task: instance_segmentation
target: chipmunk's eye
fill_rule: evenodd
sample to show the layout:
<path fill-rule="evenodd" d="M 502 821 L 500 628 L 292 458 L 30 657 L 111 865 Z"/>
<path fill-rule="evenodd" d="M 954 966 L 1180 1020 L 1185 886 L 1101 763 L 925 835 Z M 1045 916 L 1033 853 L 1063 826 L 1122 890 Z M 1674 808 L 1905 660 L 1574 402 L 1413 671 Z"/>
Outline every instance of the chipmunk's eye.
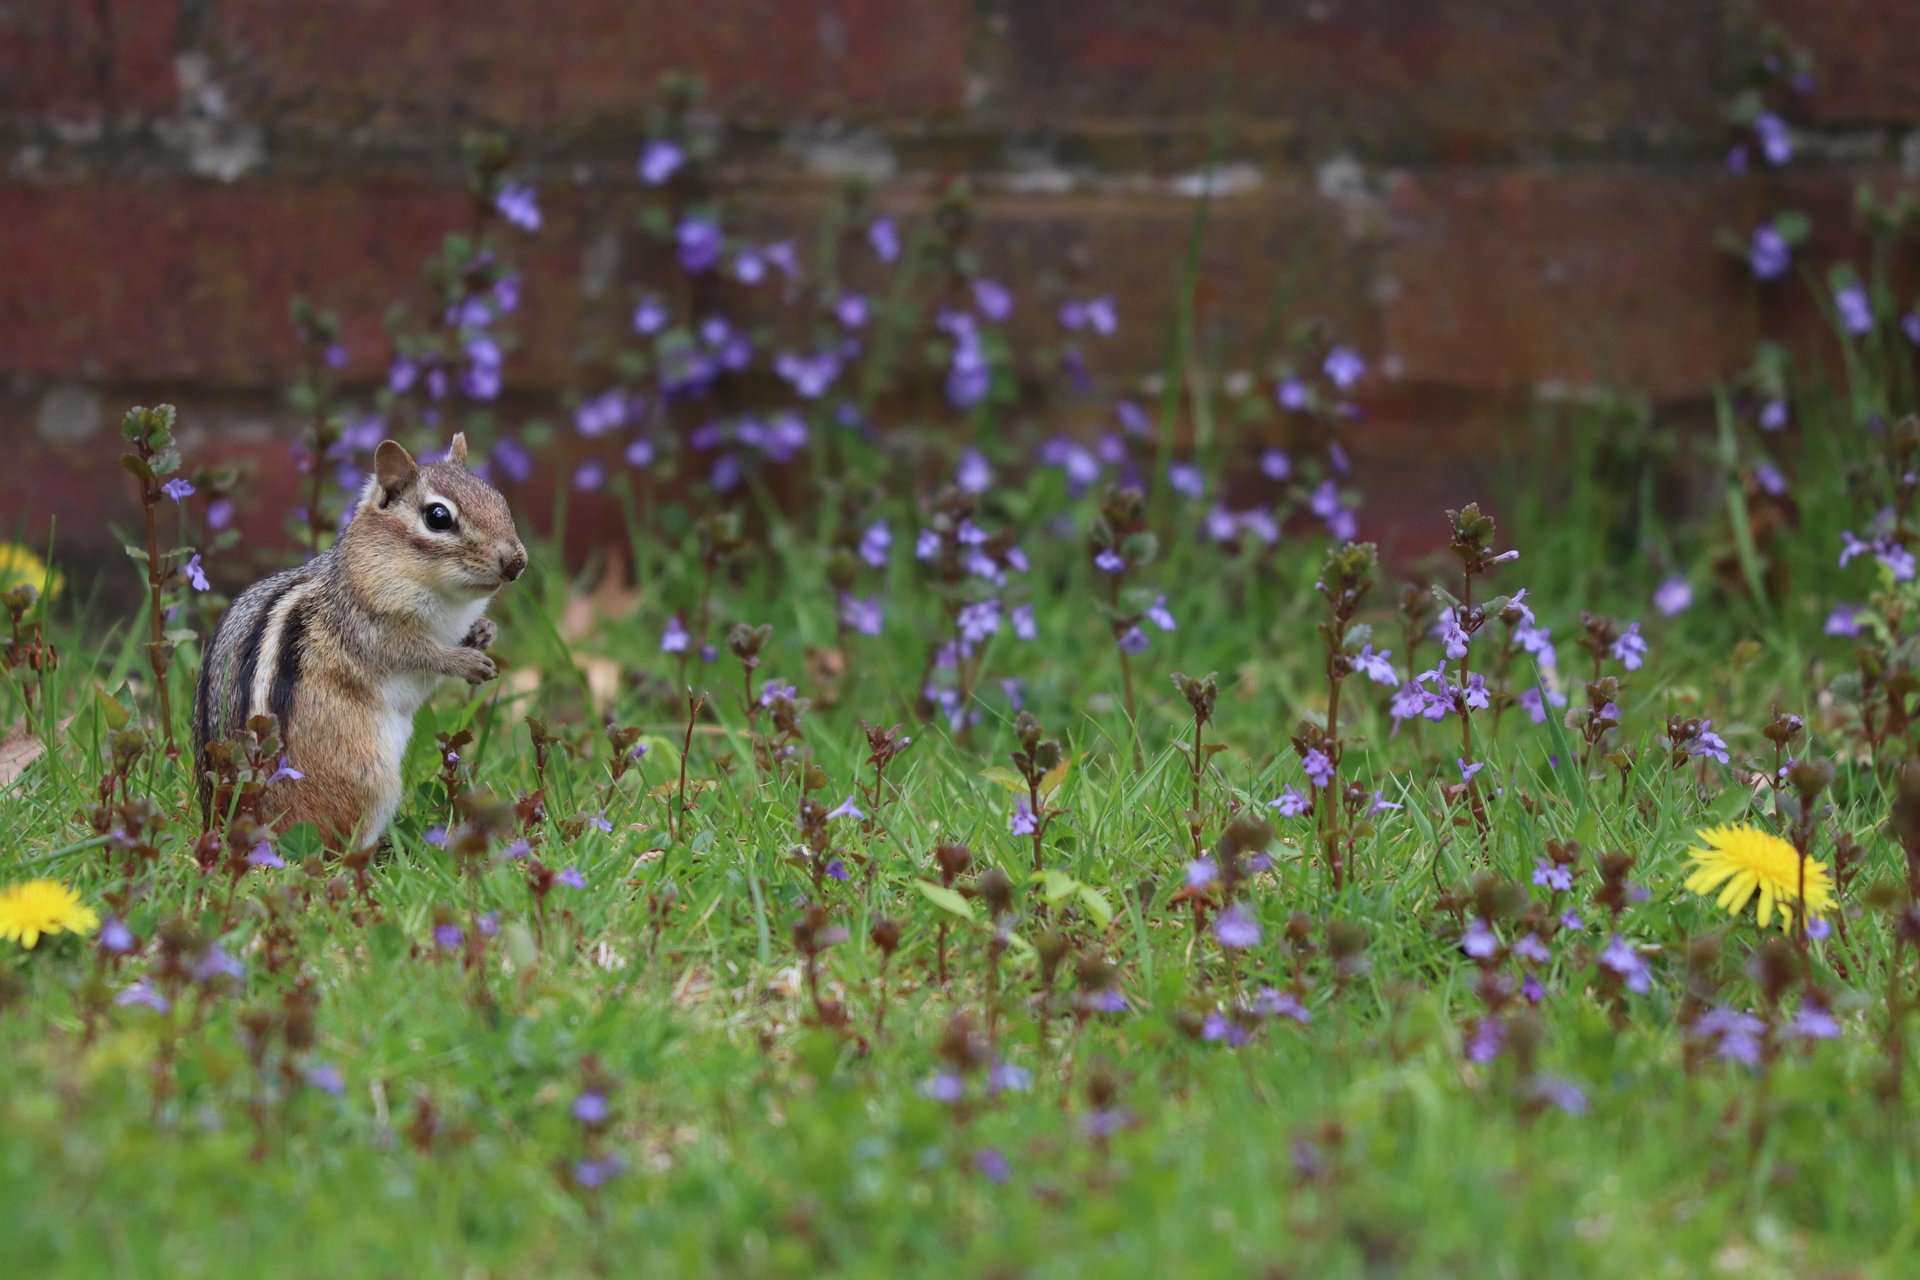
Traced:
<path fill-rule="evenodd" d="M 423 519 L 428 529 L 437 532 L 444 532 L 452 530 L 456 523 L 454 515 L 448 507 L 441 503 L 431 503 L 423 509 Z"/>

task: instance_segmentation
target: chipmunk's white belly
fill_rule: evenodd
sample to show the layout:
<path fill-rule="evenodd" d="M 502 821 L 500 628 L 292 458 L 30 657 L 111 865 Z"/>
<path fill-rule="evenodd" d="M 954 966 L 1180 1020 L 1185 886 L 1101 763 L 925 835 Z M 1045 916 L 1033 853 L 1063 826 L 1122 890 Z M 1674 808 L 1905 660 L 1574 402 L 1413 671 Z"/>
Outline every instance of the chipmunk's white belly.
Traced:
<path fill-rule="evenodd" d="M 375 738 L 384 776 L 391 780 L 390 792 L 368 817 L 374 838 L 383 831 L 397 809 L 403 787 L 402 766 L 411 737 L 416 713 L 444 677 L 432 672 L 410 672 L 390 677 L 380 689 L 381 705 L 376 716 Z M 430 621 L 434 641 L 451 647 L 464 638 L 477 619 L 483 614 L 488 602 L 485 598 L 448 609 Z"/>

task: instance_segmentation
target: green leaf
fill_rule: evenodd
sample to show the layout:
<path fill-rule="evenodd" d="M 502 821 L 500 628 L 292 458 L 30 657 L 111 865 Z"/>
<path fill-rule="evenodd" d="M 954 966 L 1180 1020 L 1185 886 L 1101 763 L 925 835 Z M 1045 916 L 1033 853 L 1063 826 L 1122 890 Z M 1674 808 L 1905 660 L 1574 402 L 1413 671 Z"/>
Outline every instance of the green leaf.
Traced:
<path fill-rule="evenodd" d="M 1077 892 L 1082 904 L 1091 916 L 1104 928 L 1111 922 L 1114 912 L 1110 901 L 1102 890 L 1086 885 L 1078 885 Z"/>
<path fill-rule="evenodd" d="M 1025 780 L 1006 767 L 995 765 L 981 771 L 979 776 L 992 783 L 1018 795 L 1027 795 L 1028 788 Z"/>
<path fill-rule="evenodd" d="M 316 825 L 310 822 L 301 822 L 289 827 L 279 842 L 281 856 L 290 862 L 301 861 L 307 857 L 322 854 L 325 845 Z"/>
<path fill-rule="evenodd" d="M 974 921 L 976 916 L 972 903 L 954 889 L 925 881 L 915 881 L 916 885 L 924 896 L 936 906 L 967 921 Z"/>

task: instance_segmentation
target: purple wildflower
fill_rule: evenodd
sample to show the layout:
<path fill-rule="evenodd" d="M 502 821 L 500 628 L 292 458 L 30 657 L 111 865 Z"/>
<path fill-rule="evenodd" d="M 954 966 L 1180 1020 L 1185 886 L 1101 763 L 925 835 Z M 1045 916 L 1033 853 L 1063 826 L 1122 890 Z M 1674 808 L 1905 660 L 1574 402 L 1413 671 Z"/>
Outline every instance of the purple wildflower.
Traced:
<path fill-rule="evenodd" d="M 1009 817 L 1009 832 L 1015 836 L 1033 835 L 1038 829 L 1038 820 L 1033 811 L 1029 800 L 1023 797 L 1018 799 Z"/>
<path fill-rule="evenodd" d="M 1683 575 L 1673 575 L 1664 580 L 1656 589 L 1652 598 L 1654 606 L 1663 616 L 1672 617 L 1686 611 L 1692 606 L 1694 599 L 1693 590 Z"/>
<path fill-rule="evenodd" d="M 690 274 L 700 274 L 712 269 L 719 261 L 722 245 L 722 235 L 717 225 L 709 220 L 690 217 L 681 222 L 676 233 L 678 259 L 683 269 Z"/>
<path fill-rule="evenodd" d="M 1275 809 L 1284 817 L 1298 817 L 1310 810 L 1310 803 L 1306 796 L 1290 785 L 1275 799 L 1268 802 L 1268 807 Z"/>
<path fill-rule="evenodd" d="M 210 588 L 210 582 L 205 572 L 201 553 L 195 552 L 185 566 L 183 571 L 193 589 L 199 592 L 207 592 Z"/>
<path fill-rule="evenodd" d="M 1009 1181 L 1012 1175 L 1011 1167 L 1005 1155 L 995 1148 L 983 1148 L 973 1156 L 973 1168 L 994 1185 L 1004 1185 Z"/>
<path fill-rule="evenodd" d="M 495 206 L 500 215 L 511 225 L 528 232 L 536 231 L 541 227 L 542 217 L 537 201 L 535 190 L 529 183 L 511 183 L 502 187 L 496 198 Z"/>
<path fill-rule="evenodd" d="M 829 811 L 826 816 L 829 821 L 841 818 L 852 818 L 858 820 L 864 820 L 869 816 L 857 807 L 853 796 L 849 794 L 842 804 Z"/>
<path fill-rule="evenodd" d="M 1357 354 L 1345 346 L 1335 346 L 1327 355 L 1323 363 L 1323 372 L 1335 386 L 1344 390 L 1355 384 L 1364 373 L 1365 364 Z"/>
<path fill-rule="evenodd" d="M 166 996 L 147 981 L 143 979 L 135 982 L 115 994 L 112 1002 L 117 1006 L 123 1007 L 142 1006 L 159 1013 L 166 1013 L 171 1007 L 171 1002 Z"/>
<path fill-rule="evenodd" d="M 184 478 L 175 477 L 162 486 L 160 491 L 167 497 L 178 503 L 195 492 L 194 484 Z"/>
<path fill-rule="evenodd" d="M 1476 917 L 1468 925 L 1461 938 L 1460 947 L 1467 956 L 1474 959 L 1488 959 L 1496 955 L 1499 945 L 1498 937 L 1484 919 Z"/>
<path fill-rule="evenodd" d="M 1330 785 L 1334 777 L 1334 766 L 1326 752 L 1316 747 L 1308 750 L 1302 758 L 1302 767 L 1308 779 L 1315 788 L 1324 788 Z"/>
<path fill-rule="evenodd" d="M 1651 989 L 1651 970 L 1642 956 L 1618 934 L 1614 934 L 1599 955 L 1598 962 L 1601 966 L 1624 980 L 1628 990 L 1638 994 L 1644 994 Z"/>
<path fill-rule="evenodd" d="M 1216 919 L 1214 926 L 1215 937 L 1221 946 L 1230 949 L 1243 949 L 1257 945 L 1263 936 L 1260 925 L 1250 912 L 1240 903 L 1234 903 L 1226 908 Z"/>
<path fill-rule="evenodd" d="M 1768 221 L 1755 229 L 1748 252 L 1749 263 L 1755 277 L 1762 280 L 1773 280 L 1785 275 L 1790 267 L 1791 250 L 1789 244 L 1772 223 Z"/>
<path fill-rule="evenodd" d="M 1532 883 L 1537 886 L 1545 887 L 1556 892 L 1570 892 L 1573 885 L 1572 875 L 1569 868 L 1545 859 L 1538 859 L 1532 877 Z"/>
<path fill-rule="evenodd" d="M 899 257 L 901 249 L 898 233 L 894 221 L 889 217 L 881 217 L 874 220 L 868 229 L 868 240 L 876 255 L 882 262 L 892 263 Z"/>
<path fill-rule="evenodd" d="M 1791 159 L 1793 151 L 1791 136 L 1785 123 L 1779 116 L 1770 112 L 1760 112 L 1753 120 L 1753 131 L 1762 155 L 1769 164 L 1776 167 L 1784 165 Z"/>
<path fill-rule="evenodd" d="M 1843 325 L 1849 333 L 1859 337 L 1868 333 L 1874 328 L 1874 318 L 1870 301 L 1865 288 L 1855 280 L 1846 284 L 1835 291 L 1833 300 Z"/>
<path fill-rule="evenodd" d="M 1627 671 L 1636 671 L 1644 665 L 1644 656 L 1648 650 L 1648 645 L 1640 633 L 1639 622 L 1634 622 L 1615 640 L 1610 650 L 1612 657 L 1621 662 Z"/>
<path fill-rule="evenodd" d="M 556 876 L 556 883 L 575 889 L 583 889 L 587 888 L 587 882 L 583 874 L 575 867 L 569 866 Z"/>
<path fill-rule="evenodd" d="M 658 186 L 669 180 L 684 164 L 685 152 L 679 145 L 669 140 L 652 140 L 643 148 L 638 161 L 638 172 L 643 183 L 650 186 Z"/>

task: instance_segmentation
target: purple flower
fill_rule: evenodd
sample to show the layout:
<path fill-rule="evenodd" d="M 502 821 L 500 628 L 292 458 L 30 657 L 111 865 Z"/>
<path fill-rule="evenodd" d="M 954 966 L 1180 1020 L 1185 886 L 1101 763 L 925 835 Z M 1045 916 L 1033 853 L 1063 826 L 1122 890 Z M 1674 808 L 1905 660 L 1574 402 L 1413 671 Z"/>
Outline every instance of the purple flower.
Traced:
<path fill-rule="evenodd" d="M 1308 750 L 1302 758 L 1302 767 L 1310 783 L 1316 788 L 1327 788 L 1333 780 L 1335 771 L 1332 761 L 1326 752 L 1316 747 Z"/>
<path fill-rule="evenodd" d="M 1117 640 L 1118 647 L 1126 654 L 1137 655 L 1145 651 L 1149 646 L 1149 637 L 1139 626 L 1130 626 Z"/>
<path fill-rule="evenodd" d="M 287 863 L 273 849 L 269 842 L 262 840 L 256 844 L 244 859 L 248 866 L 257 869 L 265 868 L 284 869 Z"/>
<path fill-rule="evenodd" d="M 1307 407 L 1309 400 L 1308 388 L 1302 380 L 1296 377 L 1288 376 L 1280 380 L 1276 387 L 1275 398 L 1277 405 L 1289 411 L 1299 411 Z"/>
<path fill-rule="evenodd" d="M 879 597 L 861 598 L 845 592 L 839 599 L 839 616 L 841 622 L 852 631 L 869 636 L 881 635 L 884 625 L 884 609 Z"/>
<path fill-rule="evenodd" d="M 1532 877 L 1532 883 L 1537 886 L 1546 887 L 1556 892 L 1570 892 L 1573 885 L 1571 869 L 1544 859 L 1538 859 Z"/>
<path fill-rule="evenodd" d="M 832 351 L 823 351 L 811 356 L 795 353 L 782 353 L 775 362 L 776 371 L 802 399 L 817 399 L 824 395 L 842 370 L 839 356 Z"/>
<path fill-rule="evenodd" d="M 869 816 L 856 806 L 853 795 L 849 795 L 842 804 L 827 813 L 826 817 L 829 821 L 841 818 L 852 818 L 858 820 L 864 820 Z"/>
<path fill-rule="evenodd" d="M 1791 158 L 1793 150 L 1791 138 L 1785 122 L 1778 116 L 1770 112 L 1762 112 L 1756 116 L 1753 122 L 1754 135 L 1761 152 L 1767 163 L 1776 167 L 1786 164 Z"/>
<path fill-rule="evenodd" d="M 435 944 L 443 949 L 452 949 L 460 946 L 464 938 L 464 933 L 458 925 L 449 922 L 435 925 L 432 934 Z"/>
<path fill-rule="evenodd" d="M 1390 650 L 1375 652 L 1370 642 L 1351 660 L 1354 670 L 1379 684 L 1397 687 L 1398 677 L 1390 661 L 1392 655 Z"/>
<path fill-rule="evenodd" d="M 868 238 L 873 251 L 882 262 L 892 263 L 899 257 L 901 248 L 897 230 L 894 221 L 889 217 L 881 217 L 874 220 L 868 229 Z"/>
<path fill-rule="evenodd" d="M 1874 320 L 1871 304 L 1865 288 L 1855 280 L 1846 284 L 1835 291 L 1833 300 L 1843 325 L 1849 333 L 1860 336 L 1870 333 L 1874 326 Z"/>
<path fill-rule="evenodd" d="M 1262 931 L 1257 921 L 1243 905 L 1235 903 L 1226 908 L 1216 919 L 1214 926 L 1215 937 L 1221 946 L 1230 949 L 1243 949 L 1257 945 L 1261 941 Z"/>
<path fill-rule="evenodd" d="M 1901 317 L 1899 324 L 1902 332 L 1912 346 L 1920 346 L 1920 312 L 1909 311 Z"/>
<path fill-rule="evenodd" d="M 604 1124 L 610 1116 L 610 1105 L 604 1093 L 597 1090 L 588 1090 L 578 1095 L 572 1104 L 570 1110 L 572 1117 L 581 1124 L 590 1127 Z"/>
<path fill-rule="evenodd" d="M 1757 421 L 1762 430 L 1769 432 L 1778 432 L 1788 424 L 1790 413 L 1789 406 L 1786 400 L 1781 398 L 1773 398 L 1764 403 L 1759 410 Z"/>
<path fill-rule="evenodd" d="M 997 1148 L 983 1148 L 973 1156 L 973 1168 L 995 1185 L 1005 1185 L 1011 1179 L 1011 1167 L 1006 1157 Z"/>
<path fill-rule="evenodd" d="M 1168 609 L 1166 597 L 1161 594 L 1145 612 L 1145 618 L 1163 631 L 1170 632 L 1177 630 L 1177 621 Z"/>
<path fill-rule="evenodd" d="M 1506 1036 L 1505 1025 L 1496 1017 L 1484 1017 L 1477 1020 L 1465 1046 L 1465 1053 L 1468 1060 L 1478 1064 L 1485 1064 L 1498 1057 L 1504 1046 Z"/>
<path fill-rule="evenodd" d="M 663 301 L 657 295 L 647 295 L 636 305 L 632 318 L 632 326 L 635 332 L 642 335 L 654 334 L 666 327 L 669 317 Z"/>
<path fill-rule="evenodd" d="M 495 206 L 500 215 L 510 224 L 529 233 L 540 229 L 542 219 L 534 187 L 525 183 L 511 183 L 502 187 L 496 198 Z"/>
<path fill-rule="evenodd" d="M 1624 980 L 1628 990 L 1640 994 L 1646 993 L 1651 988 L 1651 971 L 1645 960 L 1619 934 L 1613 934 L 1598 958 L 1598 964 Z"/>
<path fill-rule="evenodd" d="M 1025 1067 L 1004 1062 L 995 1062 L 989 1069 L 987 1077 L 987 1093 L 991 1095 L 1009 1092 L 1026 1092 L 1032 1088 L 1032 1071 Z"/>
<path fill-rule="evenodd" d="M 1477 917 L 1470 922 L 1462 936 L 1460 944 L 1462 951 L 1472 959 L 1490 959 L 1497 952 L 1499 944 L 1496 934 L 1484 919 Z"/>
<path fill-rule="evenodd" d="M 993 484 L 993 471 L 986 457 L 977 449 L 969 448 L 962 452 L 956 468 L 955 485 L 963 491 L 976 494 L 985 493 Z"/>
<path fill-rule="evenodd" d="M 890 528 L 885 521 L 877 521 L 864 531 L 859 546 L 859 553 L 862 560 L 873 568 L 884 568 L 887 563 L 893 538 Z"/>
<path fill-rule="evenodd" d="M 178 503 L 195 492 L 194 484 L 184 478 L 177 477 L 169 481 L 161 487 L 161 492 L 169 498 Z"/>
<path fill-rule="evenodd" d="M 868 313 L 866 306 L 866 298 L 856 294 L 841 294 L 838 301 L 833 302 L 833 319 L 837 320 L 849 328 L 859 328 L 865 324 Z"/>
<path fill-rule="evenodd" d="M 668 619 L 663 631 L 660 647 L 662 652 L 671 653 L 683 653 L 687 651 L 690 641 L 690 635 L 682 619 L 677 614 Z"/>
<path fill-rule="evenodd" d="M 1469 676 L 1465 687 L 1461 691 L 1462 699 L 1466 707 L 1474 709 L 1488 709 L 1490 705 L 1490 695 L 1483 675 L 1476 672 Z"/>
<path fill-rule="evenodd" d="M 1840 1034 L 1840 1026 L 1829 1010 L 1818 1004 L 1807 1002 L 1801 1005 L 1789 1024 L 1789 1033 L 1804 1039 L 1836 1039 Z"/>
<path fill-rule="evenodd" d="M 1257 992 L 1253 1004 L 1254 1011 L 1262 1017 L 1286 1017 L 1305 1025 L 1311 1018 L 1310 1011 L 1305 1007 L 1296 994 L 1290 991 L 1281 991 L 1271 987 L 1264 987 Z"/>
<path fill-rule="evenodd" d="M 1200 1039 L 1208 1043 L 1224 1043 L 1233 1048 L 1243 1047 L 1251 1038 L 1251 1030 L 1218 1010 L 1210 1010 L 1204 1015 Z"/>
<path fill-rule="evenodd" d="M 1639 622 L 1634 622 L 1615 640 L 1610 650 L 1612 657 L 1622 663 L 1627 671 L 1639 670 L 1644 664 L 1644 656 L 1648 650 L 1648 645 L 1640 633 Z"/>
<path fill-rule="evenodd" d="M 1037 628 L 1033 608 L 1030 604 L 1023 604 L 1014 607 L 1010 613 L 1011 624 L 1016 637 L 1023 641 L 1031 641 L 1037 638 Z"/>
<path fill-rule="evenodd" d="M 135 949 L 135 937 L 125 922 L 116 916 L 108 915 L 103 919 L 98 936 L 100 946 L 106 952 L 116 955 L 127 955 Z"/>
<path fill-rule="evenodd" d="M 1762 224 L 1754 231 L 1748 253 L 1750 266 L 1756 278 L 1763 280 L 1776 279 L 1786 274 L 1790 266 L 1791 248 L 1772 222 Z"/>
<path fill-rule="evenodd" d="M 1713 1043 L 1716 1057 L 1751 1067 L 1759 1064 L 1762 1050 L 1761 1037 L 1765 1031 L 1765 1024 L 1754 1015 L 1721 1005 L 1701 1015 L 1693 1024 L 1692 1033 Z"/>
<path fill-rule="evenodd" d="M 1004 286 L 993 280 L 985 278 L 976 278 L 972 283 L 975 306 L 983 318 L 995 323 L 1001 323 L 1009 319 L 1013 306 L 1012 294 Z"/>
<path fill-rule="evenodd" d="M 1203 891 L 1219 880 L 1218 866 L 1209 858 L 1203 857 L 1188 862 L 1185 873 L 1185 881 L 1187 888 L 1196 891 Z"/>
<path fill-rule="evenodd" d="M 569 866 L 556 876 L 556 883 L 575 889 L 587 889 L 587 882 L 581 872 L 575 867 Z"/>
<path fill-rule="evenodd" d="M 1534 1077 L 1527 1090 L 1534 1099 L 1572 1116 L 1580 1116 L 1586 1114 L 1589 1105 L 1586 1093 L 1575 1084 L 1562 1078 L 1542 1075 Z"/>
<path fill-rule="evenodd" d="M 629 466 L 643 468 L 651 465 L 655 458 L 655 446 L 651 440 L 640 438 L 630 442 L 624 452 L 624 459 Z"/>
<path fill-rule="evenodd" d="M 1095 557 L 1094 562 L 1095 566 L 1104 572 L 1110 574 L 1118 574 L 1124 572 L 1127 567 L 1126 561 L 1115 548 L 1107 547 L 1102 549 Z"/>
<path fill-rule="evenodd" d="M 964 1098 L 966 1090 L 964 1078 L 958 1073 L 953 1071 L 944 1071 L 923 1082 L 918 1089 L 921 1095 L 932 1100 L 950 1104 L 959 1102 Z"/>
<path fill-rule="evenodd" d="M 1457 758 L 1456 761 L 1463 783 L 1471 783 L 1474 778 L 1485 766 L 1485 762 L 1469 762 L 1463 758 Z"/>
<path fill-rule="evenodd" d="M 1867 614 L 1865 607 L 1846 604 L 1840 604 L 1835 606 L 1828 616 L 1824 629 L 1826 635 L 1850 638 L 1858 636 L 1862 629 L 1861 618 Z"/>
<path fill-rule="evenodd" d="M 1323 372 L 1335 386 L 1344 390 L 1357 382 L 1364 373 L 1365 364 L 1357 354 L 1345 346 L 1335 346 L 1327 355 L 1323 363 Z"/>
<path fill-rule="evenodd" d="M 650 186 L 658 186 L 665 182 L 684 165 L 685 154 L 682 148 L 674 142 L 662 139 L 649 142 L 642 150 L 638 163 L 638 172 L 643 183 Z"/>
<path fill-rule="evenodd" d="M 1260 460 L 1260 468 L 1263 474 L 1274 481 L 1283 481 L 1289 478 L 1292 473 L 1292 463 L 1287 453 L 1277 448 L 1271 448 L 1263 451 Z"/>
<path fill-rule="evenodd" d="M 283 754 L 280 758 L 278 768 L 267 780 L 268 785 L 285 780 L 302 780 L 305 776 L 303 772 L 291 766 L 288 757 Z"/>
<path fill-rule="evenodd" d="M 1460 625 L 1457 609 L 1449 608 L 1442 613 L 1439 625 L 1440 636 L 1446 656 L 1450 659 L 1457 660 L 1466 656 L 1471 642 L 1470 634 Z"/>
<path fill-rule="evenodd" d="M 210 582 L 204 570 L 201 553 L 195 552 L 184 567 L 184 573 L 193 589 L 199 592 L 207 592 L 210 588 Z"/>
<path fill-rule="evenodd" d="M 1536 934 L 1530 931 L 1515 942 L 1511 949 L 1513 954 L 1537 964 L 1547 964 L 1551 958 L 1551 953 L 1544 941 Z"/>
<path fill-rule="evenodd" d="M 1385 800 L 1383 790 L 1377 789 L 1373 793 L 1372 802 L 1367 811 L 1371 815 L 1403 810 L 1405 806 L 1401 803 Z"/>
<path fill-rule="evenodd" d="M 1708 719 L 1703 722 L 1699 732 L 1689 745 L 1689 751 L 1692 756 L 1711 758 L 1723 763 L 1729 763 L 1729 750 L 1724 738 L 1711 730 L 1712 721 Z"/>
<path fill-rule="evenodd" d="M 208 503 L 206 514 L 206 520 L 209 528 L 214 531 L 222 531 L 231 524 L 235 508 L 230 500 L 223 498 L 217 498 Z"/>
<path fill-rule="evenodd" d="M 1311 805 L 1306 797 L 1296 789 L 1289 786 L 1275 799 L 1268 802 L 1268 807 L 1278 810 L 1282 817 L 1297 817 L 1307 812 Z"/>
<path fill-rule="evenodd" d="M 591 1189 L 599 1188 L 619 1175 L 625 1168 L 624 1161 L 616 1155 L 607 1155 L 593 1159 L 584 1159 L 576 1163 L 573 1173 L 576 1184 L 582 1188 Z"/>
<path fill-rule="evenodd" d="M 170 999 L 143 979 L 135 982 L 115 994 L 112 1002 L 117 1006 L 123 1007 L 142 1006 L 159 1013 L 166 1013 L 171 1007 Z"/>
<path fill-rule="evenodd" d="M 329 1063 L 313 1063 L 306 1067 L 302 1075 L 307 1085 L 335 1097 L 343 1096 L 345 1090 L 345 1080 L 338 1068 Z"/>
<path fill-rule="evenodd" d="M 593 492 L 598 490 L 604 485 L 607 473 L 605 464 L 597 460 L 590 459 L 581 463 L 576 469 L 572 478 L 573 489 L 582 492 Z"/>
<path fill-rule="evenodd" d="M 1673 575 L 1664 580 L 1656 589 L 1652 598 L 1654 606 L 1663 616 L 1672 617 L 1684 612 L 1692 606 L 1694 598 L 1691 586 L 1683 575 Z"/>
<path fill-rule="evenodd" d="M 681 266 L 690 274 L 699 274 L 712 269 L 719 261 L 722 245 L 722 235 L 717 225 L 711 221 L 689 217 L 679 225 L 676 234 L 678 256 Z"/>
<path fill-rule="evenodd" d="M 1168 484 L 1173 490 L 1191 499 L 1197 500 L 1204 497 L 1206 488 L 1204 473 L 1200 467 L 1191 463 L 1175 462 L 1168 465 Z"/>
<path fill-rule="evenodd" d="M 1033 835 L 1038 829 L 1038 821 L 1027 798 L 1019 798 L 1009 817 L 1009 832 L 1015 836 Z"/>

